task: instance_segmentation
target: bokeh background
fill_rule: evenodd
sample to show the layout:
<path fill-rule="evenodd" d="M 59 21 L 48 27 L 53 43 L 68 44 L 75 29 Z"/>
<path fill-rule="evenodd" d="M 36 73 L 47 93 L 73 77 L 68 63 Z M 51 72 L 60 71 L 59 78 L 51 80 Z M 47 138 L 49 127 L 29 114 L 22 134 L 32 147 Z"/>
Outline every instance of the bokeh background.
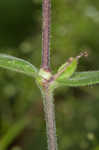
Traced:
<path fill-rule="evenodd" d="M 25 76 L 24 75 L 0 68 L 0 146 L 1 146 L 0 150 L 47 150 L 45 124 L 42 102 L 40 92 L 35 83 L 32 79 Z M 80 60 L 77 71 L 99 70 L 99 0 L 52 0 L 52 7 L 51 44 L 51 64 L 52 72 L 55 73 L 59 66 L 66 61 L 69 57 L 79 55 L 80 52 L 87 50 L 89 54 L 88 58 L 84 58 Z M 56 113 L 57 133 L 59 148 L 59 150 L 99 150 L 99 84 L 94 86 L 83 87 L 75 88 L 62 88 L 55 91 L 55 109 Z M 21 58 L 26 59 L 39 68 L 41 64 L 42 34 L 42 0 L 0 0 L 0 53 L 9 54 Z"/>

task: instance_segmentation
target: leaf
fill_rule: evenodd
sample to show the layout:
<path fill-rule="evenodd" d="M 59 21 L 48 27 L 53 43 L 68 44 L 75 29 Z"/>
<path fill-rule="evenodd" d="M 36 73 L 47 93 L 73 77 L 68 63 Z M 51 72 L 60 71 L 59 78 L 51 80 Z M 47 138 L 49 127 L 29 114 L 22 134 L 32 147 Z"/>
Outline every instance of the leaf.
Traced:
<path fill-rule="evenodd" d="M 0 141 L 0 150 L 6 150 L 8 147 L 13 141 L 22 131 L 25 127 L 26 127 L 32 122 L 32 118 L 31 117 L 27 115 L 28 116 L 24 116 L 19 120 L 13 124 L 12 125 L 8 130 L 6 134 L 5 132 L 5 134 Z"/>
<path fill-rule="evenodd" d="M 69 86 L 73 87 L 80 86 L 86 86 L 95 84 L 99 83 L 99 71 L 89 71 L 87 72 L 75 72 L 73 76 L 70 78 L 69 79 L 63 78 L 61 80 L 57 81 L 59 87 L 60 86 Z"/>
<path fill-rule="evenodd" d="M 58 70 L 58 71 L 54 76 L 54 80 L 59 80 L 57 81 L 64 79 L 64 78 L 67 79 L 71 77 L 75 71 L 77 67 L 78 61 L 82 56 L 87 57 L 88 55 L 89 54 L 85 51 L 86 52 L 81 52 L 80 55 L 76 56 L 75 58 L 71 57 L 70 57 L 68 61 L 61 66 Z"/>
<path fill-rule="evenodd" d="M 70 58 L 68 62 L 62 65 L 58 70 L 57 74 L 54 76 L 56 76 L 56 80 L 60 81 L 61 80 L 65 78 L 66 79 L 67 79 L 72 76 L 72 75 L 75 71 L 77 67 L 77 59 L 75 58 Z"/>
<path fill-rule="evenodd" d="M 35 66 L 34 66 L 30 63 L 29 62 L 22 59 L 7 55 L 3 54 L 0 54 L 0 67 L 12 70 L 13 71 L 14 71 L 18 72 L 23 73 L 29 76 L 33 76 L 32 77 L 37 75 L 37 70 Z"/>

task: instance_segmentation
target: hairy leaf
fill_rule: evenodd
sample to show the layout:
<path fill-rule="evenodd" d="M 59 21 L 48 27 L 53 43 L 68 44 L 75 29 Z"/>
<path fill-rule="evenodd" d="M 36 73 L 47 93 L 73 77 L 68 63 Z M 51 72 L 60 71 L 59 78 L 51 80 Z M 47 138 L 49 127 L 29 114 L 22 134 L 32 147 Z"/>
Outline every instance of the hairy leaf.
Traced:
<path fill-rule="evenodd" d="M 99 71 L 89 71 L 87 72 L 75 72 L 73 76 L 72 77 L 68 79 L 66 78 L 62 78 L 61 80 L 57 81 L 59 86 L 69 86 L 73 87 L 80 86 L 86 86 L 95 84 L 99 83 Z"/>
<path fill-rule="evenodd" d="M 3 54 L 0 54 L 0 67 L 12 70 L 13 71 L 15 71 L 26 74 L 27 75 L 32 76 L 32 77 L 37 75 L 37 71 L 36 67 L 35 67 L 30 63 L 29 62 L 22 59 L 7 55 Z"/>

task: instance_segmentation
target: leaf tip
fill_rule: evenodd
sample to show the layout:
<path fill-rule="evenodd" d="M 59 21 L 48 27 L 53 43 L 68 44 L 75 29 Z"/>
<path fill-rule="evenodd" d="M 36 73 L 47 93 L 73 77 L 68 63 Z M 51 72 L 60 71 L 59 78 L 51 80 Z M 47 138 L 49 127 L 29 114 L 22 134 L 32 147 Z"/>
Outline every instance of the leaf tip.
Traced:
<path fill-rule="evenodd" d="M 77 60 L 84 56 L 84 57 L 88 57 L 88 52 L 86 51 L 84 52 L 82 52 L 77 56 L 76 57 Z"/>

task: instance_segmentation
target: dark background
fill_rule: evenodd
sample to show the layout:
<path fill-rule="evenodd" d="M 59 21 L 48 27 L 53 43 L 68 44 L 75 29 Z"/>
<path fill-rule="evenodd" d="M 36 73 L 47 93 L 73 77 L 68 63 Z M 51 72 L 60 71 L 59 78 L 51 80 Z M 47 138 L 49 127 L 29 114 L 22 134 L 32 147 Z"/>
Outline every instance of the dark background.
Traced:
<path fill-rule="evenodd" d="M 32 79 L 25 76 L 24 75 L 0 68 L 0 141 L 2 144 L 2 139 L 5 139 L 9 130 L 9 136 L 4 145 L 9 145 L 4 150 L 46 150 L 47 148 L 44 116 L 42 104 L 42 100 L 40 92 L 35 83 Z M 80 52 L 87 50 L 89 54 L 88 58 L 84 58 L 80 60 L 77 71 L 99 70 L 99 0 L 52 0 L 52 7 L 51 44 L 51 67 L 54 74 L 60 65 L 66 61 L 69 57 L 79 55 Z M 59 146 L 59 150 L 99 150 L 99 84 L 94 86 L 83 87 L 75 88 L 62 88 L 55 91 L 55 101 L 57 130 L 57 134 Z M 28 60 L 34 65 L 40 68 L 41 63 L 42 33 L 41 29 L 42 27 L 42 0 L 0 0 L 0 53 L 10 54 L 11 55 Z M 13 124 L 18 124 L 19 120 L 24 118 L 24 115 L 28 119 L 32 118 L 32 121 L 26 126 L 23 124 L 24 129 L 14 133 L 10 132 L 13 127 Z M 14 134 L 17 135 L 14 139 Z"/>

